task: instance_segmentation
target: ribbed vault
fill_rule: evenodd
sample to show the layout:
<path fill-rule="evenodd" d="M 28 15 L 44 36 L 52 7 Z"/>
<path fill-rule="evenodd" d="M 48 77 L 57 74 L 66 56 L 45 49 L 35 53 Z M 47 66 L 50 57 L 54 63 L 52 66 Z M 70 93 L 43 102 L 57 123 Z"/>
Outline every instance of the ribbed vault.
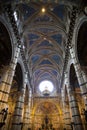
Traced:
<path fill-rule="evenodd" d="M 39 92 L 39 83 L 44 80 L 50 80 L 54 85 L 55 94 L 54 95 L 58 94 L 60 91 L 60 81 L 63 68 L 64 51 L 64 43 L 66 39 L 66 20 L 66 16 L 65 11 L 66 9 L 64 5 L 60 5 L 50 4 L 50 6 L 47 4 L 42 5 L 41 3 L 31 3 L 29 6 L 25 4 L 21 4 L 20 7 L 24 14 L 24 23 L 23 27 L 24 29 L 23 36 L 24 36 L 27 43 L 28 44 L 24 46 L 27 46 L 27 56 L 28 54 L 27 60 L 29 64 L 30 71 L 32 79 L 33 89 L 34 93 L 36 93 L 36 95 L 41 96 Z M 46 9 L 45 10 L 45 12 L 42 12 L 42 8 Z"/>

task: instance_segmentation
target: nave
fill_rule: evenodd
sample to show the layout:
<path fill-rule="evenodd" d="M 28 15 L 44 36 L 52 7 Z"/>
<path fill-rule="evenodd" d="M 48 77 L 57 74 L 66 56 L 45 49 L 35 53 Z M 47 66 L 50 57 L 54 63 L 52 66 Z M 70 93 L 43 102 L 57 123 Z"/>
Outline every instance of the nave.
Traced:
<path fill-rule="evenodd" d="M 0 0 L 0 130 L 87 130 L 87 1 L 85 0 L 28 0 Z"/>

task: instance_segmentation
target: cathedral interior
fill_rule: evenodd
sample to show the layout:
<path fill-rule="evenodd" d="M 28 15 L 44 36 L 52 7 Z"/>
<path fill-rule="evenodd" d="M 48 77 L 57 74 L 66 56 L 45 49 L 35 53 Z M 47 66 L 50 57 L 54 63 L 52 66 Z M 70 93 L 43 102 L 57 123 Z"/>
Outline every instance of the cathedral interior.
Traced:
<path fill-rule="evenodd" d="M 87 1 L 85 0 L 0 0 L 0 130 L 87 130 Z"/>

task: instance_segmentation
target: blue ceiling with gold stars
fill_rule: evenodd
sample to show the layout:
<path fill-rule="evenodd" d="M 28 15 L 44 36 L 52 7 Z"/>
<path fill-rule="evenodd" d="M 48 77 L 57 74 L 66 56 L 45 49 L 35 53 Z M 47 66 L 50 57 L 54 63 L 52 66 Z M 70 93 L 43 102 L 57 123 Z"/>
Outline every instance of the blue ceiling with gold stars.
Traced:
<path fill-rule="evenodd" d="M 54 90 L 57 90 L 57 92 L 60 92 L 60 81 L 63 67 L 64 49 L 64 43 L 63 43 L 65 39 L 64 38 L 66 34 L 65 33 L 66 29 L 64 21 L 66 20 L 65 10 L 66 10 L 65 6 L 61 4 L 62 5 L 57 4 L 53 5 L 49 5 L 45 3 L 43 6 L 41 3 L 32 3 L 29 5 L 23 4 L 22 3 L 20 7 L 24 17 L 23 16 L 24 22 L 24 34 L 26 38 L 27 36 L 27 43 L 28 53 L 29 57 L 28 58 L 29 66 L 30 68 L 33 81 L 34 88 L 35 93 L 37 89 L 40 82 L 44 80 L 49 80 L 55 85 Z M 40 10 L 43 8 L 45 8 L 45 12 L 44 13 Z"/>
<path fill-rule="evenodd" d="M 23 45 L 25 52 L 27 62 L 29 66 L 30 75 L 32 83 L 33 91 L 33 92 L 37 93 L 39 92 L 38 87 L 40 82 L 44 80 L 50 80 L 54 85 L 54 95 L 60 93 L 61 87 L 60 89 L 60 84 L 62 75 L 64 62 L 65 54 L 65 46 L 67 35 L 67 28 L 70 16 L 70 10 L 71 6 L 69 5 L 76 5 L 78 2 L 80 5 L 81 0 L 65 0 L 67 1 L 61 0 L 2 0 L 4 1 L 0 0 L 0 4 L 12 4 L 13 9 L 16 13 L 17 14 L 17 18 L 16 22 L 20 21 L 21 26 L 17 24 L 19 26 L 21 33 L 23 36 Z"/>

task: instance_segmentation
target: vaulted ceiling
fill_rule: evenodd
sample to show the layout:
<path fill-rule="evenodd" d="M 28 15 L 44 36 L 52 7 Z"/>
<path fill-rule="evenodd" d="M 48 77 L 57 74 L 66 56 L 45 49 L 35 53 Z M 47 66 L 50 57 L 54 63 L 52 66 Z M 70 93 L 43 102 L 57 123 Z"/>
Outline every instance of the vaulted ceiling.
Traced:
<path fill-rule="evenodd" d="M 31 3 L 23 2 L 24 1 L 17 3 L 17 4 L 15 12 L 17 12 L 17 16 L 15 15 L 15 20 L 18 16 L 21 20 L 21 24 L 22 28 L 21 35 L 23 36 L 24 46 L 27 62 L 29 66 L 32 85 L 34 94 L 38 95 L 39 96 L 43 96 L 39 89 L 39 85 L 41 81 L 47 80 L 52 82 L 54 86 L 54 89 L 50 96 L 56 96 L 61 90 L 60 86 L 63 69 L 64 64 L 65 52 L 65 45 L 67 37 L 69 21 L 70 17 L 70 3 L 74 4 L 74 6 L 77 2 L 77 1 L 72 2 L 68 0 L 67 6 L 66 3 L 62 1 L 60 2 L 45 2 L 47 1 L 39 2 L 29 2 Z"/>
<path fill-rule="evenodd" d="M 54 85 L 54 90 L 55 96 L 59 91 L 60 93 L 60 81 L 62 74 L 63 67 L 64 51 L 64 44 L 66 40 L 66 25 L 68 21 L 67 20 L 67 9 L 64 5 L 60 4 L 51 4 L 33 3 L 29 5 L 23 4 L 20 5 L 21 10 L 23 13 L 24 22 L 23 27 L 24 30 L 23 34 L 27 44 L 24 46 L 27 46 L 28 52 L 27 51 L 28 55 L 27 60 L 29 64 L 30 72 L 32 77 L 33 89 L 35 93 L 39 93 L 40 94 L 38 87 L 40 82 L 44 80 L 48 80 L 52 82 Z M 45 12 L 42 12 L 43 7 L 45 10 Z"/>
<path fill-rule="evenodd" d="M 36 114 L 36 122 L 37 120 L 37 115 L 40 114 L 44 115 L 48 114 L 54 117 L 59 116 L 61 108 L 60 96 L 61 88 L 61 82 L 63 71 L 65 55 L 65 50 L 68 33 L 69 28 L 72 5 L 77 5 L 75 4 L 82 2 L 79 0 L 55 0 L 52 2 L 51 0 L 45 1 L 47 0 L 38 1 L 40 2 L 35 2 L 35 0 L 30 1 L 26 0 L 13 0 L 12 5 L 14 13 L 15 20 L 17 24 L 21 38 L 22 43 L 25 54 L 26 60 L 29 68 L 31 84 L 32 86 L 33 94 L 36 98 L 34 100 Z M 39 88 L 39 83 L 40 85 L 41 81 L 51 81 L 54 87 L 53 88 L 52 92 L 49 93 L 46 89 L 48 85 L 48 84 L 44 86 L 46 87 L 44 93 L 41 92 Z M 15 74 L 18 76 L 14 77 L 15 80 L 19 79 L 21 81 L 17 83 L 21 86 L 21 82 L 23 79 L 21 78 L 22 72 L 20 76 L 21 69 L 18 67 Z M 70 73 L 71 72 L 72 74 L 71 78 L 72 82 L 77 79 L 72 75 L 76 75 L 75 74 L 72 66 Z M 81 31 L 78 38 L 78 40 L 83 41 L 84 37 L 83 38 Z M 14 82 L 12 88 L 13 86 L 13 89 L 11 93 L 11 97 L 13 97 L 14 89 L 16 82 Z M 78 52 L 81 52 L 82 47 L 84 48 L 81 43 L 78 46 L 80 46 L 80 48 L 78 47 Z M 3 0 L 3 1 L 8 3 L 12 1 L 11 0 L 5 1 L 7 0 Z M 86 34 L 85 28 L 81 27 L 84 31 L 85 36 Z M 43 103 L 42 101 L 40 102 L 41 99 L 44 99 Z M 54 122 L 57 121 L 55 118 Z M 84 52 L 83 55 L 85 55 Z M 29 94 L 24 94 L 27 95 Z"/>
<path fill-rule="evenodd" d="M 75 5 L 78 3 L 80 4 L 81 1 L 80 0 L 70 1 L 72 0 L 67 0 L 66 2 L 62 0 L 56 1 L 45 1 L 45 0 L 37 2 L 34 0 L 32 2 L 27 0 L 24 1 L 22 0 L 17 1 L 13 0 L 14 1 L 7 0 L 9 1 L 4 0 L 4 5 L 6 1 L 6 5 L 7 4 L 10 2 L 12 4 L 14 12 L 14 16 L 19 28 L 22 40 L 23 40 L 23 44 L 25 52 L 27 63 L 28 63 L 31 80 L 33 91 L 33 93 L 39 96 L 43 96 L 39 89 L 39 85 L 41 81 L 47 80 L 52 82 L 54 86 L 54 90 L 51 94 L 50 96 L 56 96 L 61 90 L 60 86 L 64 63 L 65 53 L 65 46 L 67 38 L 68 31 L 70 20 L 71 11 L 72 7 L 71 5 Z"/>

